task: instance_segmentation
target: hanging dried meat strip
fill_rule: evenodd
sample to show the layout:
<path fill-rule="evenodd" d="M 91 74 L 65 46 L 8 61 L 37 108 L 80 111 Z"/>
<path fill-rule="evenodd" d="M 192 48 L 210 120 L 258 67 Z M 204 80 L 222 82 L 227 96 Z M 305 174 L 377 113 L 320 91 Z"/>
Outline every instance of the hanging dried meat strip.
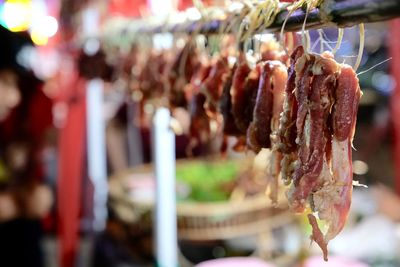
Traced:
<path fill-rule="evenodd" d="M 253 112 L 252 121 L 249 126 L 247 132 L 247 143 L 248 147 L 257 153 L 263 148 L 271 148 L 271 143 L 270 136 L 272 132 L 277 130 L 279 123 L 279 117 L 282 110 L 283 94 L 287 75 L 285 66 L 280 61 L 268 61 L 260 63 L 261 72 L 255 104 Z"/>
<path fill-rule="evenodd" d="M 233 79 L 232 86 L 230 91 L 232 107 L 232 112 L 234 120 L 236 126 L 240 132 L 240 135 L 238 135 L 238 141 L 234 148 L 237 151 L 243 151 L 246 147 L 246 138 L 247 130 L 253 118 L 253 111 L 255 104 L 257 92 L 261 69 L 259 64 L 253 70 L 248 65 L 246 61 L 238 65 L 234 74 Z"/>
<path fill-rule="evenodd" d="M 199 67 L 198 52 L 193 42 L 189 40 L 185 45 L 180 51 L 177 55 L 175 59 L 170 66 L 166 69 L 165 73 L 166 79 L 166 83 L 170 106 L 173 108 L 176 107 L 187 107 L 187 103 L 185 95 L 185 87 L 190 81 L 197 68 Z"/>
<path fill-rule="evenodd" d="M 224 85 L 226 84 L 230 71 L 227 57 L 219 57 L 212 65 L 211 69 L 208 76 L 204 81 L 201 87 L 202 92 L 206 95 L 207 99 L 206 100 L 205 106 L 210 116 L 210 117 L 214 117 L 218 110 L 219 102 L 223 92 Z"/>
<path fill-rule="evenodd" d="M 211 70 L 211 65 L 207 64 L 201 64 L 201 65 L 193 76 L 190 82 L 187 86 L 185 90 L 187 102 L 189 103 L 190 124 L 189 129 L 189 139 L 190 137 L 189 145 L 187 149 L 188 154 L 190 155 L 193 148 L 199 144 L 203 144 L 209 141 L 211 133 L 210 124 L 210 120 L 205 109 L 205 105 L 207 97 L 201 90 L 202 84 L 209 75 Z"/>
<path fill-rule="evenodd" d="M 199 92 L 193 97 L 190 103 L 190 110 L 189 108 L 190 116 L 190 126 L 189 128 L 190 144 L 188 148 L 188 152 L 190 153 L 192 148 L 199 144 L 204 144 L 209 141 L 211 132 L 210 125 L 210 119 L 208 116 L 204 107 L 206 101 L 206 97 L 203 93 Z"/>
<path fill-rule="evenodd" d="M 299 46 L 293 53 L 291 57 L 291 65 L 288 71 L 289 76 L 285 94 L 284 109 L 280 121 L 280 125 L 276 137 L 279 143 L 278 148 L 283 154 L 282 167 L 282 176 L 287 184 L 291 182 L 291 187 L 288 193 L 288 198 L 291 209 L 297 212 L 304 212 L 308 206 L 318 214 L 319 219 L 324 220 L 328 226 L 327 232 L 323 234 L 318 227 L 315 216 L 310 213 L 308 217 L 313 229 L 312 238 L 323 250 L 325 259 L 327 259 L 327 243 L 338 234 L 343 227 L 348 214 L 351 202 L 352 180 L 352 159 L 351 144 L 354 133 L 357 109 L 361 93 L 357 77 L 353 69 L 349 66 L 337 63 L 328 52 L 321 55 L 311 54 L 305 54 L 303 49 Z"/>
<path fill-rule="evenodd" d="M 297 133 L 298 155 L 299 167 L 294 171 L 293 182 L 296 187 L 294 193 L 290 195 L 290 200 L 293 209 L 300 212 L 304 210 L 304 201 L 309 197 L 310 193 L 314 191 L 321 186 L 324 181 L 318 179 L 323 167 L 326 145 L 329 140 L 326 138 L 325 133 L 329 128 L 328 123 L 328 118 L 333 102 L 333 100 L 330 94 L 334 93 L 336 77 L 339 65 L 332 59 L 319 56 L 309 55 L 304 55 L 298 59 L 296 66 L 296 71 L 298 74 L 296 93 L 296 99 L 298 104 L 297 121 L 296 120 Z"/>
<path fill-rule="evenodd" d="M 296 79 L 295 63 L 297 62 L 298 58 L 304 54 L 304 50 L 302 46 L 298 46 L 293 52 L 290 58 L 290 65 L 288 69 L 288 79 L 286 84 L 283 108 L 279 123 L 279 127 L 275 137 L 277 140 L 277 150 L 284 154 L 281 164 L 281 173 L 283 181 L 288 185 L 291 181 L 295 166 L 295 160 L 297 156 L 295 152 L 297 147 L 296 142 L 297 133 L 296 126 L 296 122 L 298 105 L 295 97 Z"/>
<path fill-rule="evenodd" d="M 352 174 L 352 142 L 355 131 L 356 118 L 358 106 L 361 95 L 358 78 L 354 70 L 349 65 L 340 65 L 340 71 L 335 92 L 335 102 L 333 106 L 333 116 L 332 125 L 333 131 L 331 155 L 331 176 L 321 188 L 313 194 L 314 209 L 318 212 L 319 218 L 326 221 L 329 227 L 325 237 L 326 244 L 337 235 L 342 230 L 348 215 L 351 203 L 351 198 L 353 183 Z"/>
<path fill-rule="evenodd" d="M 204 81 L 209 75 L 212 67 L 210 64 L 206 63 L 200 63 L 197 69 L 191 78 L 190 82 L 186 85 L 185 90 L 185 94 L 186 100 L 189 104 L 194 95 L 198 94 L 201 90 L 201 87 Z"/>
<path fill-rule="evenodd" d="M 236 64 L 235 64 L 226 80 L 222 93 L 220 100 L 220 111 L 223 117 L 223 131 L 224 135 L 237 136 L 241 134 L 241 132 L 236 125 L 232 111 L 232 101 L 231 94 L 230 94 L 233 81 L 233 77 L 236 70 Z"/>
<path fill-rule="evenodd" d="M 247 132 L 247 144 L 248 148 L 249 148 L 257 153 L 263 148 L 270 148 L 271 146 L 270 138 L 271 130 L 271 124 L 273 104 L 273 92 L 274 86 L 272 77 L 273 75 L 275 65 L 270 61 L 260 63 L 261 67 L 261 72 L 253 114 L 252 121 L 249 126 Z"/>
<path fill-rule="evenodd" d="M 255 103 L 257 92 L 261 69 L 259 64 L 253 70 L 245 63 L 241 63 L 237 68 L 234 75 L 233 79 L 233 83 L 231 88 L 232 108 L 232 113 L 233 113 L 235 122 L 239 130 L 245 135 L 248 127 L 252 120 L 253 110 Z"/>
<path fill-rule="evenodd" d="M 165 70 L 167 63 L 166 58 L 164 54 L 160 54 L 153 52 L 151 52 L 147 61 L 141 71 L 138 78 L 139 88 L 142 95 L 142 100 L 145 101 L 156 98 L 162 97 L 165 91 L 163 77 L 162 75 Z"/>

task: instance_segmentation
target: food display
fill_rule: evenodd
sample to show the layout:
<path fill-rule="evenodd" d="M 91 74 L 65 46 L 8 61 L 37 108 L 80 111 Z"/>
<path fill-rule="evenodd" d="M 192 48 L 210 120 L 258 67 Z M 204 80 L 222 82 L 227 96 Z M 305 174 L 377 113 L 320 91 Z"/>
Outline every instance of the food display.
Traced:
<path fill-rule="evenodd" d="M 251 67 L 243 57 L 230 67 L 225 56 L 212 61 L 211 65 L 197 64 L 187 58 L 191 46 L 186 45 L 178 54 L 171 67 L 176 72 L 169 72 L 167 79 L 170 85 L 166 91 L 170 94 L 169 99 L 170 107 L 186 107 L 190 115 L 190 128 L 191 145 L 205 144 L 213 137 L 212 123 L 217 124 L 223 134 L 238 138 L 233 148 L 237 151 L 251 150 L 257 153 L 264 149 L 271 150 L 264 176 L 269 188 L 271 201 L 276 204 L 280 177 L 289 188 L 287 196 L 290 207 L 296 213 L 308 212 L 309 221 L 313 228 L 312 238 L 323 250 L 325 259 L 327 259 L 327 243 L 339 233 L 344 226 L 351 202 L 352 181 L 351 152 L 358 104 L 361 94 L 356 74 L 350 66 L 337 63 L 329 52 L 320 54 L 308 53 L 301 45 L 294 49 L 288 63 L 275 60 L 263 60 Z M 218 179 L 203 180 L 195 178 L 207 188 L 192 192 L 192 197 L 198 201 L 227 199 L 226 193 L 210 190 Z M 204 177 L 215 177 L 207 173 L 207 167 L 198 165 L 193 172 Z M 320 230 L 314 213 L 329 226 L 325 235 Z M 234 169 L 234 165 L 224 170 L 230 172 L 226 178 L 232 179 Z M 185 170 L 179 170 L 177 176 L 184 175 Z"/>
<path fill-rule="evenodd" d="M 301 45 L 294 49 L 288 62 L 273 60 L 262 60 L 251 66 L 242 54 L 231 67 L 225 57 L 210 60 L 208 64 L 196 63 L 186 58 L 190 47 L 186 44 L 170 67 L 176 70 L 178 65 L 183 69 L 168 74 L 170 107 L 186 107 L 190 115 L 189 134 L 192 146 L 208 143 L 218 131 L 223 135 L 236 137 L 237 141 L 233 148 L 237 151 L 253 151 L 258 154 L 262 149 L 270 150 L 265 175 L 265 180 L 269 188 L 269 194 L 273 203 L 277 202 L 280 177 L 288 187 L 287 197 L 291 210 L 297 213 L 307 212 L 309 221 L 313 228 L 312 238 L 323 250 L 325 259 L 327 259 L 327 243 L 339 233 L 344 225 L 350 208 L 352 187 L 352 140 L 354 135 L 358 103 L 361 95 L 356 72 L 348 65 L 337 63 L 331 53 L 327 52 L 320 54 L 308 53 Z M 192 197 L 198 201 L 227 199 L 226 193 L 210 190 L 218 180 L 210 174 L 207 166 L 194 166 L 196 175 L 215 178 L 208 180 L 195 179 L 205 188 L 192 192 Z M 317 225 L 316 214 L 319 219 L 325 221 L 328 226 L 327 232 L 323 234 Z M 225 169 L 229 174 L 226 178 L 232 179 L 235 165 Z M 184 170 L 178 170 L 178 177 L 185 174 Z M 213 123 L 221 130 L 213 130 Z"/>
<path fill-rule="evenodd" d="M 187 153 L 190 157 L 195 148 L 220 140 L 220 151 L 224 157 L 228 151 L 259 154 L 268 150 L 264 173 L 265 184 L 272 204 L 278 203 L 280 183 L 287 187 L 286 197 L 290 208 L 294 213 L 305 213 L 313 229 L 311 237 L 321 248 L 327 261 L 327 244 L 342 230 L 349 212 L 353 184 L 352 173 L 352 141 L 354 136 L 357 113 L 361 92 L 356 72 L 350 65 L 338 63 L 334 57 L 335 50 L 317 53 L 311 51 L 309 35 L 303 29 L 302 35 L 288 34 L 279 36 L 291 40 L 290 45 L 273 38 L 266 40 L 252 39 L 249 32 L 238 31 L 236 40 L 221 35 L 216 49 L 210 47 L 212 39 L 198 40 L 195 33 L 164 53 L 170 56 L 163 56 L 151 50 L 144 63 L 139 77 L 150 77 L 141 79 L 135 90 L 142 92 L 143 97 L 138 100 L 143 108 L 156 97 L 158 105 L 167 106 L 173 113 L 177 108 L 186 110 L 190 118 L 186 133 L 189 138 Z M 232 179 L 236 166 L 227 167 L 221 174 L 220 180 L 212 176 L 206 166 L 193 166 L 193 180 L 187 180 L 195 188 L 190 197 L 198 201 L 227 199 L 227 192 L 215 190 L 215 183 Z M 249 30 L 258 28 L 262 24 L 257 10 L 249 10 L 245 20 Z M 318 5 L 318 1 L 297 1 L 288 8 L 290 16 L 295 10 L 305 6 L 308 13 Z M 263 23 L 269 24 L 276 14 L 277 5 L 259 5 L 260 11 L 270 10 L 271 17 Z M 323 220 L 328 230 L 322 231 L 318 225 L 318 220 Z M 246 51 L 246 38 L 253 42 L 250 52 Z M 177 178 L 185 176 L 185 170 L 178 170 Z M 358 59 L 355 68 L 360 64 Z M 235 141 L 229 143 L 228 138 Z"/>

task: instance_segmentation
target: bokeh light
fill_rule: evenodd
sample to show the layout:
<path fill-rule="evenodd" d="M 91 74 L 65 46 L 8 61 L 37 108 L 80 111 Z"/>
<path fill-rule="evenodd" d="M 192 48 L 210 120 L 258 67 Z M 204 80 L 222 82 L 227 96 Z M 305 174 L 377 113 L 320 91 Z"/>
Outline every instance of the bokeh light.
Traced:
<path fill-rule="evenodd" d="M 32 18 L 32 5 L 31 1 L 25 0 L 10 0 L 5 2 L 2 8 L 0 16 L 3 25 L 12 31 L 16 32 L 28 30 L 31 24 Z"/>
<path fill-rule="evenodd" d="M 33 21 L 31 28 L 32 32 L 40 32 L 40 34 L 49 38 L 53 36 L 57 33 L 58 27 L 58 23 L 56 19 L 54 17 L 50 16 L 41 16 Z"/>
<path fill-rule="evenodd" d="M 48 37 L 44 35 L 39 31 L 34 30 L 34 31 L 31 32 L 31 38 L 34 43 L 34 44 L 39 45 L 46 45 L 48 41 Z"/>

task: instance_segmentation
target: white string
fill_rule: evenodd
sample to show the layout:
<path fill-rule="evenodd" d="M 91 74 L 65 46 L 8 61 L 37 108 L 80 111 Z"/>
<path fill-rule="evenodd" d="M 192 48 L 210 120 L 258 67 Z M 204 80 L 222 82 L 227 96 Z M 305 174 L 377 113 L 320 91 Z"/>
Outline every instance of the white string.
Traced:
<path fill-rule="evenodd" d="M 335 48 L 332 51 L 333 54 L 337 54 L 336 53 L 340 48 L 342 41 L 344 33 L 344 29 L 342 28 L 338 28 L 338 37 Z"/>
<path fill-rule="evenodd" d="M 354 66 L 354 70 L 357 71 L 357 70 L 360 65 L 363 53 L 364 48 L 364 44 L 365 38 L 364 39 L 365 33 L 364 25 L 362 22 L 360 25 L 359 23 L 360 40 L 359 51 L 358 56 L 356 62 Z"/>
<path fill-rule="evenodd" d="M 381 65 L 393 59 L 392 58 L 392 57 L 389 58 L 381 62 L 374 65 L 366 70 L 362 71 L 357 74 L 357 76 L 364 74 L 369 71 L 380 65 Z"/>

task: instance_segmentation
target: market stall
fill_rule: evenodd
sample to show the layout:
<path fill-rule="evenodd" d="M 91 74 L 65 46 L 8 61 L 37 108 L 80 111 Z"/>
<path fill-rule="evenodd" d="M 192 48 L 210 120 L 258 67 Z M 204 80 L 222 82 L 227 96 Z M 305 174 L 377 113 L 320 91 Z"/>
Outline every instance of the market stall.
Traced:
<path fill-rule="evenodd" d="M 207 8 L 202 9 L 198 7 L 200 12 L 200 19 L 179 23 L 165 24 L 164 22 L 160 27 L 160 23 L 149 26 L 147 21 L 127 22 L 126 26 L 119 25 L 119 31 L 116 32 L 116 36 L 120 35 L 120 37 L 132 34 L 137 39 L 141 37 L 145 38 L 154 34 L 164 34 L 173 33 L 184 39 L 185 34 L 195 39 L 198 36 L 206 36 L 207 45 L 212 45 L 213 37 L 210 35 L 215 35 L 219 36 L 219 41 L 223 43 L 221 35 L 233 34 L 238 40 L 237 50 L 249 53 L 256 57 L 257 57 L 257 53 L 263 53 L 260 42 L 257 38 L 252 39 L 252 36 L 256 35 L 261 36 L 266 32 L 280 32 L 281 43 L 285 32 L 290 32 L 301 31 L 301 41 L 296 41 L 303 44 L 306 50 L 310 49 L 310 39 L 307 30 L 312 29 L 318 29 L 328 27 L 338 27 L 340 28 L 338 32 L 336 47 L 331 47 L 325 37 L 321 37 L 323 32 L 319 31 L 320 37 L 316 42 L 320 42 L 321 52 L 324 50 L 324 46 L 329 47 L 334 54 L 339 49 L 343 33 L 342 28 L 347 27 L 360 24 L 358 23 L 373 22 L 387 20 L 397 17 L 399 13 L 399 7 L 397 1 L 387 1 L 383 4 L 380 2 L 375 4 L 370 1 L 323 1 L 322 3 L 302 2 L 298 2 L 289 7 L 282 5 L 274 6 L 274 1 L 266 1 L 268 2 L 256 4 L 254 7 L 243 5 L 242 9 L 234 10 L 222 10 L 222 15 L 216 11 L 217 15 L 213 14 L 212 10 L 207 10 Z M 180 98 L 179 92 L 173 90 L 182 90 L 174 88 L 174 80 L 171 84 L 172 88 L 166 89 L 168 95 L 169 94 L 173 94 L 173 98 L 169 95 L 169 100 L 161 99 L 165 96 L 162 87 L 158 87 L 157 80 L 161 78 L 155 77 L 155 81 L 151 81 L 150 86 L 155 92 L 147 92 L 139 90 L 147 90 L 139 85 L 138 92 L 144 95 L 138 96 L 141 99 L 148 97 L 145 101 L 152 103 L 156 110 L 158 106 L 166 106 L 172 110 L 177 107 L 186 107 L 187 103 Z M 154 145 L 154 153 L 156 161 L 155 171 L 158 182 L 160 184 L 165 182 L 165 176 L 168 172 L 173 177 L 174 170 L 169 169 L 171 164 L 173 161 L 165 159 L 157 161 L 158 155 L 162 155 L 164 157 L 168 155 L 174 155 L 168 152 L 169 143 L 166 139 L 160 142 L 157 139 L 157 135 L 155 133 L 153 143 L 162 145 Z M 184 56 L 189 57 L 194 56 L 195 50 L 190 47 L 190 41 L 186 40 L 186 44 L 182 50 L 178 54 L 174 64 L 179 63 L 175 67 L 183 66 L 182 70 L 177 70 L 177 77 L 173 77 L 179 79 L 180 71 L 184 70 L 184 72 L 193 67 L 194 63 Z M 201 78 L 202 72 L 199 73 L 197 78 L 200 84 L 200 92 L 204 92 L 203 90 L 223 90 L 217 87 L 209 89 L 205 86 L 209 86 L 210 81 L 207 75 L 216 79 L 212 82 L 218 83 L 219 76 L 212 77 L 213 73 L 221 71 L 218 75 L 224 75 L 223 70 L 219 70 L 218 67 L 219 61 L 214 62 L 215 66 L 212 66 L 210 74 L 206 74 L 205 78 Z M 316 222 L 313 216 L 309 216 L 308 218 L 313 228 L 312 237 L 324 251 L 326 254 L 326 241 L 332 237 L 323 236 L 323 235 L 316 226 Z M 360 34 L 358 57 L 354 64 L 354 69 L 358 68 L 361 62 L 361 57 L 363 53 L 364 39 L 364 27 L 361 23 L 359 32 Z M 211 92 L 206 91 L 205 94 L 205 100 L 194 100 L 200 107 L 204 104 L 208 108 L 204 111 L 208 114 L 214 112 L 212 109 L 213 101 L 212 96 L 210 96 Z M 197 132 L 205 131 L 203 133 L 207 135 L 208 128 L 201 124 L 200 119 L 196 117 L 191 117 L 191 123 L 194 123 L 194 120 L 199 119 L 198 127 L 193 130 L 192 137 L 196 139 L 197 142 L 201 142 L 201 136 L 197 136 Z M 179 132 L 173 122 L 170 124 L 166 122 L 172 120 L 168 117 L 165 117 L 165 121 L 158 121 L 158 123 L 154 123 L 155 132 L 157 133 L 157 127 L 161 127 L 164 131 L 170 127 Z M 351 167 L 351 152 L 349 152 L 350 159 L 342 161 L 338 161 L 341 170 L 350 173 L 352 172 Z M 238 127 L 238 119 L 223 114 L 223 107 L 222 105 L 220 111 L 224 117 L 224 127 L 230 122 L 233 118 Z M 202 112 L 201 109 L 188 103 L 192 113 L 193 112 L 192 116 L 203 116 L 195 112 Z M 159 59 L 156 53 L 149 61 L 153 64 L 159 64 L 156 60 L 160 60 L 162 64 L 166 64 L 162 60 L 162 56 L 158 55 Z M 159 196 L 156 210 L 166 210 L 161 207 L 166 202 Z M 163 243 L 164 241 L 162 235 L 169 230 L 163 229 L 159 230 L 158 239 L 159 242 Z M 249 143 L 249 133 L 247 129 L 247 148 L 253 151 L 255 144 Z M 164 194 L 170 196 L 170 190 L 165 190 L 165 193 L 160 192 L 167 187 L 158 187 L 158 191 L 160 195 Z M 190 74 L 183 82 L 191 84 L 192 82 Z M 172 240 L 176 237 L 171 237 L 168 242 L 172 242 L 167 246 L 170 247 L 177 241 Z M 159 173 L 158 168 L 163 169 L 163 166 L 168 166 L 168 170 Z M 344 225 L 338 226 L 339 230 L 335 230 L 335 234 L 331 233 L 332 235 L 336 235 Z M 175 221 L 175 216 L 166 215 L 171 221 Z M 222 95 L 217 96 L 217 100 L 222 102 L 223 92 Z M 157 70 L 152 75 L 158 75 L 158 71 L 163 74 L 163 71 Z M 345 105 L 358 105 L 347 101 Z M 313 202 L 309 204 L 315 210 L 315 203 Z M 168 187 L 175 182 L 171 178 Z M 171 82 L 171 80 L 161 80 L 160 82 Z M 163 248 L 156 255 L 162 255 Z M 161 217 L 157 221 L 166 222 Z M 341 102 L 341 99 L 336 99 L 337 104 Z M 351 111 L 346 111 L 351 112 L 355 117 L 355 110 Z M 337 114 L 337 119 L 344 115 Z M 342 215 L 347 218 L 347 211 Z M 337 149 L 347 150 L 346 148 L 342 147 Z M 247 107 L 243 105 L 244 113 Z M 290 35 L 285 35 L 286 39 L 290 37 Z M 137 78 L 141 82 L 140 74 Z M 196 79 L 195 82 L 192 86 L 196 87 Z M 133 96 L 135 99 L 135 91 L 133 91 Z M 346 201 L 343 194 L 343 197 L 342 201 Z M 230 89 L 230 93 L 232 93 L 234 89 Z M 341 157 L 347 157 L 344 153 Z M 269 158 L 269 162 L 271 162 L 273 158 Z M 347 210 L 349 205 L 345 204 L 346 208 Z M 260 96 L 257 93 L 257 100 Z M 157 103 L 157 96 L 160 103 Z M 254 151 L 258 152 L 260 148 L 259 148 Z M 342 112 L 346 112 L 343 107 Z M 256 111 L 254 111 L 254 116 L 256 116 Z M 166 123 L 163 127 L 160 125 Z M 164 260 L 159 259 L 161 263 Z M 299 145 L 298 141 L 296 140 L 297 145 Z M 340 84 L 340 80 L 336 82 Z M 242 95 L 242 97 L 246 97 L 246 95 Z M 231 101 L 235 101 L 233 97 Z M 299 107 L 302 103 L 298 103 Z M 292 210 L 294 204 L 292 202 Z M 288 48 L 283 48 L 287 51 Z M 257 107 L 257 102 L 254 106 Z M 266 127 L 265 124 L 261 127 Z M 219 44 L 220 48 L 221 50 L 221 44 Z M 321 75 L 317 73 L 314 75 Z M 297 99 L 299 96 L 295 95 Z M 163 164 L 167 162 L 170 164 Z M 337 172 L 334 170 L 330 172 Z M 162 65 L 159 66 L 163 69 Z M 238 144 L 234 147 L 237 148 Z M 207 50 L 207 52 L 213 52 Z M 181 93 L 185 91 L 183 89 Z M 353 93 L 356 95 L 359 93 Z M 178 102 L 182 100 L 184 102 Z M 316 142 L 316 138 L 313 142 Z M 300 154 L 302 148 L 300 148 Z M 302 211 L 304 208 L 300 208 Z M 234 78 L 236 77 L 236 72 Z M 144 94 L 149 93 L 149 95 Z M 261 142 L 261 140 L 256 141 Z M 275 59 L 279 58 L 271 58 Z M 337 109 L 341 108 L 333 108 Z M 332 126 L 336 127 L 340 126 Z"/>
<path fill-rule="evenodd" d="M 138 265 L 177 266 L 319 266 L 399 266 L 399 201 L 399 144 L 398 105 L 400 77 L 398 67 L 400 2 L 396 0 L 202 1 L 49 1 L 7 0 L 0 3 L 0 23 L 11 31 L 24 31 L 13 44 L 2 43 L 1 50 L 12 50 L 12 60 L 6 55 L 0 60 L 0 134 L 2 145 L 0 149 L 0 227 L 16 220 L 31 220 L 30 209 L 37 202 L 25 200 L 39 188 L 39 196 L 49 196 L 49 187 L 57 193 L 52 218 L 46 218 L 47 237 L 58 244 L 60 266 L 85 265 L 87 250 L 93 257 L 92 266 Z M 25 188 L 25 180 L 32 175 L 37 179 Z M 22 50 L 20 43 L 23 38 L 29 47 Z M 12 241 L 16 232 L 5 230 Z"/>

